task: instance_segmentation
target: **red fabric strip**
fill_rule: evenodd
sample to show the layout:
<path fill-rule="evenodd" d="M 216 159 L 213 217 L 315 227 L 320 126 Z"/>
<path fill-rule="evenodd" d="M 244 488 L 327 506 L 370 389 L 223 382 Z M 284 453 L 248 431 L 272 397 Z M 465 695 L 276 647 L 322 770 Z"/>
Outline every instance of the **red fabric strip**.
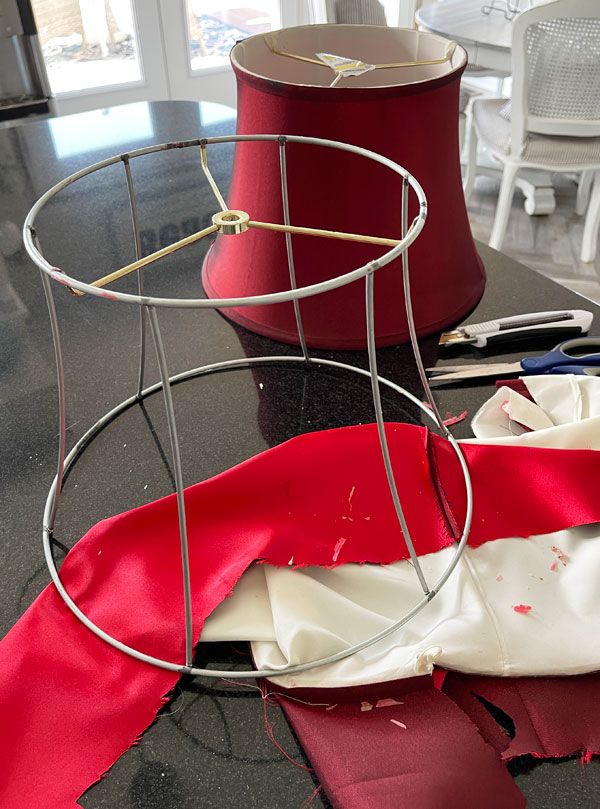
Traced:
<path fill-rule="evenodd" d="M 486 744 L 471 721 L 448 697 L 433 686 L 430 678 L 425 678 L 427 684 L 414 691 L 396 690 L 391 683 L 381 691 L 381 698 L 395 699 L 403 704 L 378 707 L 375 701 L 367 712 L 361 702 L 340 702 L 332 709 L 304 704 L 280 698 L 280 704 L 305 750 L 335 809 L 496 809 L 523 809 L 526 805 L 524 797 L 492 748 Z"/>
<path fill-rule="evenodd" d="M 495 749 L 498 755 L 502 754 L 510 743 L 510 736 L 495 720 L 489 711 L 475 695 L 470 686 L 470 678 L 458 672 L 453 672 L 437 669 L 437 671 L 445 671 L 445 675 L 441 690 L 465 713 L 478 729 L 484 740 Z M 566 679 L 567 684 L 571 678 L 560 678 L 563 683 Z"/>
<path fill-rule="evenodd" d="M 186 490 L 195 637 L 199 637 L 204 620 L 229 593 L 248 565 L 257 558 L 276 565 L 286 565 L 292 556 L 296 564 L 331 565 L 335 546 L 345 538 L 336 562 L 391 562 L 407 556 L 387 486 L 374 425 L 307 434 L 266 452 L 221 475 Z M 78 796 L 102 774 L 151 722 L 164 696 L 179 676 L 138 662 L 96 639 L 69 611 L 50 585 L 0 644 L 0 726 L 11 730 L 0 737 L 0 807 L 32 809 L 41 793 L 53 809 L 73 809 Z M 183 609 L 176 500 L 170 496 L 96 524 L 68 555 L 60 572 L 66 588 L 84 612 L 103 629 L 141 651 L 176 662 L 184 662 Z M 591 451 L 462 445 L 473 479 L 476 508 L 472 537 L 473 545 L 505 536 L 526 536 L 600 520 L 596 485 L 599 454 Z M 429 553 L 450 544 L 453 538 L 431 482 L 426 450 L 427 434 L 422 428 L 391 424 L 387 429 L 398 486 L 418 553 Z M 456 460 L 442 439 L 431 438 L 440 480 L 455 520 L 461 525 L 465 497 Z"/>
<path fill-rule="evenodd" d="M 452 709 L 429 694 L 440 687 L 428 677 L 354 688 L 326 689 L 294 689 L 291 693 L 309 703 L 329 702 L 333 709 L 286 700 L 287 691 L 281 690 L 279 702 L 299 738 L 336 809 L 438 809 L 481 809 L 526 805 L 515 785 L 507 786 L 506 771 L 499 763 L 524 755 L 551 758 L 582 754 L 582 761 L 600 752 L 600 673 L 566 677 L 495 678 L 474 676 L 437 669 L 443 695 L 452 701 Z M 478 697 L 501 709 L 514 724 L 514 739 L 496 720 Z M 444 764 L 453 751 L 459 751 L 454 769 L 460 783 L 448 782 Z M 424 778 L 428 788 L 411 791 L 411 780 L 402 775 L 410 768 Z M 411 745 L 398 747 L 398 732 L 404 728 L 381 720 L 394 718 L 406 725 L 406 739 Z M 443 751 L 441 770 L 437 765 L 437 744 L 441 741 L 453 749 Z M 403 704 L 377 709 L 377 701 L 391 697 Z M 376 781 L 375 787 L 363 788 L 370 778 Z M 496 751 L 495 764 L 489 757 L 490 748 Z M 471 735 L 475 727 L 480 734 L 475 741 Z M 367 711 L 361 711 L 361 706 L 373 706 Z"/>
<path fill-rule="evenodd" d="M 553 532 L 561 522 L 564 527 L 589 524 L 598 504 L 597 483 L 586 478 L 588 474 L 597 475 L 600 470 L 600 452 L 588 450 L 571 450 L 539 448 L 533 452 L 531 446 L 473 445 L 461 444 L 473 479 L 474 513 L 469 545 L 476 547 L 496 537 L 525 537 Z M 457 524 L 462 527 L 466 508 L 465 489 L 453 450 L 448 442 L 437 440 L 435 446 L 441 486 Z"/>
<path fill-rule="evenodd" d="M 600 674 L 596 673 L 570 677 L 540 678 L 497 678 L 472 676 L 451 672 L 446 678 L 443 690 L 467 713 L 490 743 L 494 743 L 493 734 L 499 732 L 491 726 L 496 724 L 476 697 L 480 696 L 506 713 L 515 723 L 515 734 L 513 739 L 503 733 L 504 743 L 497 748 L 505 761 L 528 754 L 544 758 L 566 756 L 578 753 L 600 753 Z M 488 716 L 488 720 L 482 715 L 482 710 Z"/>
<path fill-rule="evenodd" d="M 78 797 L 107 771 L 117 759 L 154 720 L 164 697 L 178 679 L 178 675 L 149 666 L 113 649 L 84 627 L 66 607 L 53 586 L 48 586 L 0 644 L 0 751 L 4 763 L 0 770 L 0 806 L 5 809 L 79 809 Z M 122 593 L 113 600 L 113 609 L 128 609 Z M 97 553 L 90 544 L 83 553 Z"/>

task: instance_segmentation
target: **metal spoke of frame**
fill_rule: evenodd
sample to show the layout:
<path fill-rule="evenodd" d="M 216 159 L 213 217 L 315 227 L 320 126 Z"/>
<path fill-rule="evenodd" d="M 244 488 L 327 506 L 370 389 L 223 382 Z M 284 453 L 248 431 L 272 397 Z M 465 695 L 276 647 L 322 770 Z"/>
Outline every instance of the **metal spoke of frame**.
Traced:
<path fill-rule="evenodd" d="M 203 171 L 223 212 L 228 210 L 227 205 L 209 169 L 208 165 L 206 149 L 206 141 L 203 139 L 200 143 L 201 157 L 201 163 Z"/>
<path fill-rule="evenodd" d="M 173 459 L 173 466 L 176 488 L 179 524 L 183 581 L 183 591 L 185 607 L 185 650 L 186 666 L 191 667 L 193 662 L 193 635 L 190 574 L 188 544 L 182 469 L 170 380 L 162 338 L 155 307 L 147 307 L 150 325 L 154 341 L 163 391 Z"/>
<path fill-rule="evenodd" d="M 101 288 L 131 273 L 149 265 L 220 230 L 221 226 L 217 224 L 213 224 L 173 243 L 91 282 L 89 286 Z M 246 223 L 249 228 L 256 228 L 271 231 L 287 233 L 308 235 L 390 246 L 397 246 L 401 241 L 378 237 L 347 233 L 281 224 L 261 222 L 250 220 Z M 68 287 L 75 296 L 84 296 L 86 292 L 74 288 Z"/>
<path fill-rule="evenodd" d="M 286 140 L 284 136 L 279 139 L 279 152 L 281 183 L 283 207 L 284 223 L 286 226 L 290 226 L 289 197 L 287 179 L 286 148 Z M 299 339 L 303 355 L 308 362 L 310 361 L 301 317 L 299 301 L 294 298 L 293 303 L 295 317 Z M 290 232 L 285 232 L 285 238 L 291 288 L 296 290 L 297 286 L 292 241 L 292 236 Z"/>
<path fill-rule="evenodd" d="M 48 520 L 47 529 L 52 534 L 62 491 L 66 445 L 66 414 L 65 391 L 65 378 L 58 318 L 56 312 L 52 288 L 52 283 L 49 277 L 45 272 L 41 272 L 41 276 L 47 303 L 54 346 L 57 377 L 57 384 L 59 419 L 59 443 L 55 494 Z M 39 251 L 38 238 L 32 233 L 36 247 Z"/>
<path fill-rule="evenodd" d="M 444 56 L 438 59 L 424 60 L 417 60 L 389 63 L 382 63 L 371 65 L 374 70 L 433 65 L 442 64 L 450 60 L 456 47 L 456 43 L 449 41 Z M 273 44 L 269 44 L 270 49 L 274 54 L 287 57 L 317 65 L 321 67 L 330 67 L 327 63 L 322 60 L 288 52 L 277 48 Z M 484 8 L 491 8 L 488 5 Z M 506 0 L 509 4 L 510 0 Z"/>
<path fill-rule="evenodd" d="M 125 170 L 132 223 L 132 227 L 135 247 L 135 258 L 138 262 L 142 257 L 139 223 L 136 198 L 134 189 L 129 157 L 128 155 L 123 155 L 122 159 Z M 146 343 L 146 312 L 145 307 L 141 306 L 139 316 L 140 349 L 137 394 L 140 398 L 143 388 L 144 382 Z M 137 272 L 138 294 L 143 296 L 143 270 L 141 269 Z"/>
<path fill-rule="evenodd" d="M 402 254 L 402 263 L 403 283 L 407 321 L 411 343 L 421 383 L 427 398 L 428 403 L 434 414 L 440 430 L 446 435 L 450 434 L 448 428 L 444 425 L 428 381 L 418 342 L 414 320 L 410 284 L 410 279 L 408 249 L 405 249 Z M 406 234 L 408 226 L 408 195 L 409 187 L 407 179 L 403 177 L 402 184 L 401 235 L 403 239 Z"/>
<path fill-rule="evenodd" d="M 382 408 L 377 366 L 377 356 L 375 342 L 374 307 L 373 292 L 374 280 L 372 271 L 365 276 L 366 292 L 366 305 L 367 337 L 369 368 L 378 434 L 388 483 L 398 520 L 414 567 L 425 595 L 429 594 L 430 590 L 423 574 L 412 540 L 400 500 L 393 471 L 387 439 L 385 432 L 385 426 Z"/>
<path fill-rule="evenodd" d="M 160 259 L 194 243 L 209 235 L 218 231 L 218 226 L 213 224 L 200 231 L 189 235 L 136 261 L 129 264 L 90 283 L 90 286 L 100 288 L 131 273 L 149 265 Z M 88 294 L 79 290 L 73 290 L 77 296 Z"/>
<path fill-rule="evenodd" d="M 253 220 L 252 219 L 247 222 L 249 228 L 254 228 L 286 233 L 286 232 L 294 234 L 330 238 L 393 247 L 400 244 L 400 240 L 362 234 L 358 234 L 299 226 L 272 223 Z"/>

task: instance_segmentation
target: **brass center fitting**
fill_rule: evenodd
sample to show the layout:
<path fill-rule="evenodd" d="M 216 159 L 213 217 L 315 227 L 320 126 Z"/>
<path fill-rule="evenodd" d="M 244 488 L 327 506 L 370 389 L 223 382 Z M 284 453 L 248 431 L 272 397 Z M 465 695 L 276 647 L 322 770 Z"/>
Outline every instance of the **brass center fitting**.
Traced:
<path fill-rule="evenodd" d="M 213 215 L 212 220 L 213 224 L 219 228 L 219 232 L 225 235 L 233 235 L 245 232 L 248 228 L 249 216 L 246 212 L 237 210 L 228 210 L 219 212 Z"/>

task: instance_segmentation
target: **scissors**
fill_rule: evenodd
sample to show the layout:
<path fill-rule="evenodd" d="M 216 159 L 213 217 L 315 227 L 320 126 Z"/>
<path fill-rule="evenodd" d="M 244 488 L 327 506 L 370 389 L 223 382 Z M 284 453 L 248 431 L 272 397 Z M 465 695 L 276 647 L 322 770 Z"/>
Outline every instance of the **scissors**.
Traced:
<path fill-rule="evenodd" d="M 564 341 L 546 354 L 536 357 L 528 357 L 513 363 L 454 365 L 447 365 L 426 369 L 433 381 L 445 381 L 494 376 L 502 376 L 521 372 L 527 375 L 550 374 L 570 374 L 600 376 L 600 337 L 583 337 Z"/>

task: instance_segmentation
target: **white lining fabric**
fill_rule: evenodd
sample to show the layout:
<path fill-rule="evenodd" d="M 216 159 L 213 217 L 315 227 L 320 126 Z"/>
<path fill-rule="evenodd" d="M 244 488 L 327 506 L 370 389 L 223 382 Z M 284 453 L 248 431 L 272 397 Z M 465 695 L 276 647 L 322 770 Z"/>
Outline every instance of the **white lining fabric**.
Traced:
<path fill-rule="evenodd" d="M 285 687 L 338 687 L 391 680 L 430 672 L 434 664 L 464 672 L 503 676 L 577 674 L 600 669 L 600 601 L 597 584 L 600 579 L 600 523 L 527 539 L 508 538 L 487 543 L 478 549 L 467 548 L 451 579 L 429 605 L 394 635 L 345 660 L 296 675 L 276 678 Z M 349 564 L 330 570 L 316 567 L 298 570 L 256 564 L 241 578 L 232 595 L 208 618 L 201 640 L 251 640 L 256 666 L 275 669 L 329 655 L 382 630 L 411 608 L 423 594 L 409 561 L 384 566 Z M 600 378 L 560 376 L 523 378 L 537 405 L 503 387 L 474 416 L 473 427 L 478 442 L 600 450 Z M 509 392 L 516 413 L 529 413 L 531 422 L 554 425 L 516 436 L 505 405 Z M 453 547 L 420 558 L 428 581 L 438 578 L 451 560 Z M 514 610 L 520 605 L 532 607 L 528 614 Z M 540 410 L 532 418 L 530 405 Z"/>

